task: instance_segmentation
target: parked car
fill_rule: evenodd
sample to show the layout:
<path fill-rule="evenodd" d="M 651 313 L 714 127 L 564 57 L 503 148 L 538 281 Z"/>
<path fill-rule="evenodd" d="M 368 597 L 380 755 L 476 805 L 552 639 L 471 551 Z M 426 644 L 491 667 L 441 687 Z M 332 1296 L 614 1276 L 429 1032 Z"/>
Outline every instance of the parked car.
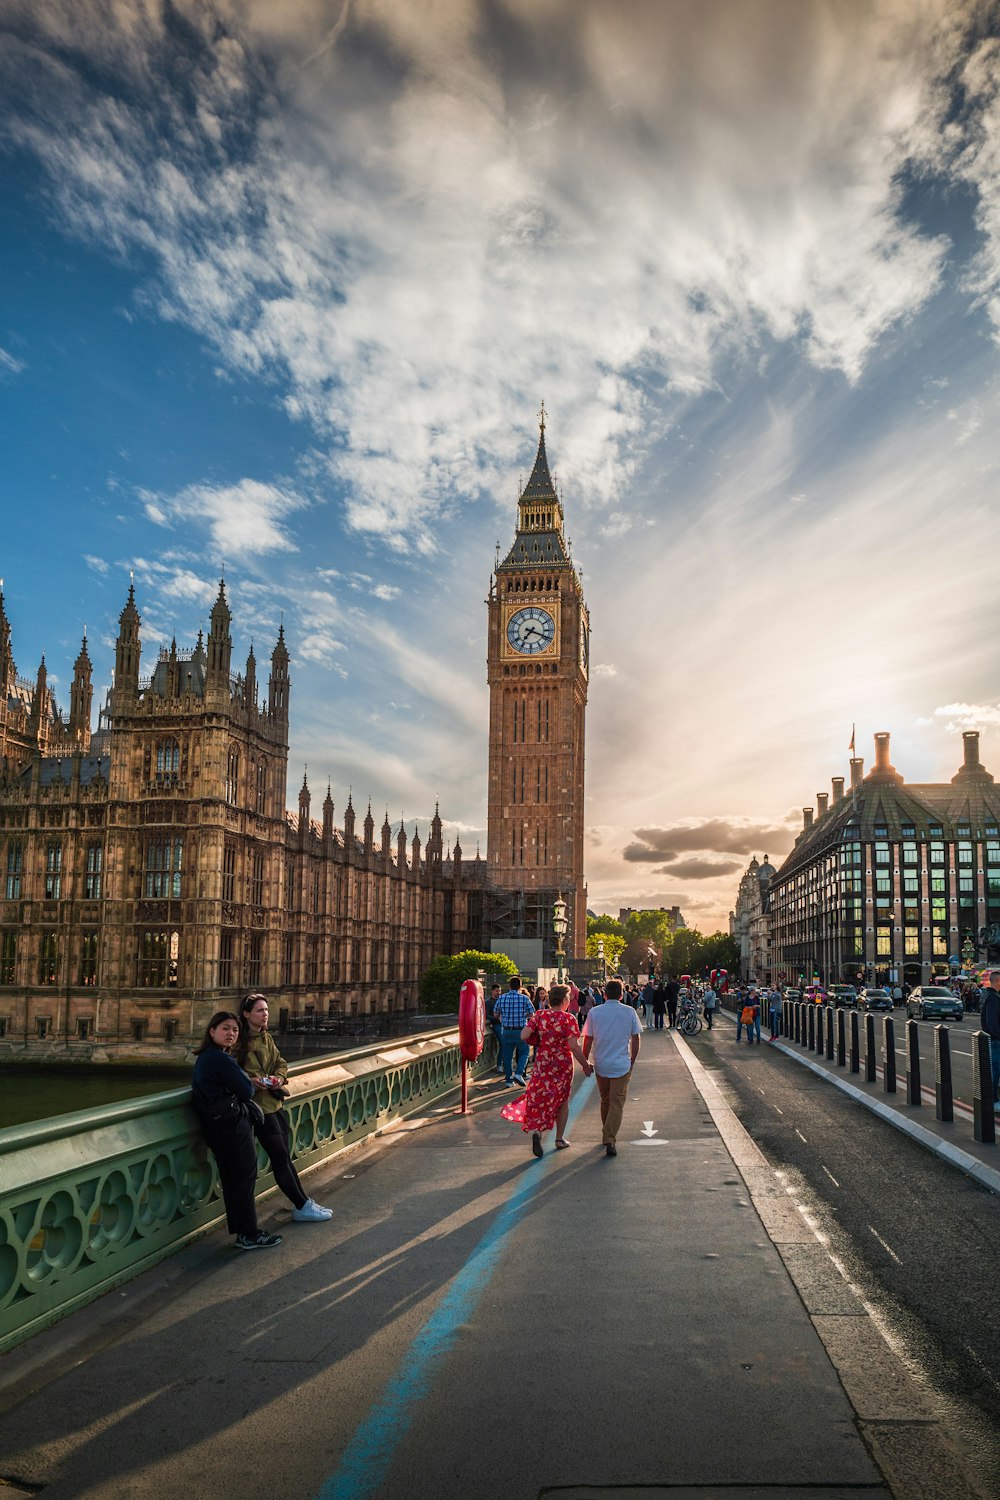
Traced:
<path fill-rule="evenodd" d="M 801 992 L 797 987 L 787 986 L 783 992 L 783 999 L 790 1001 L 798 1001 L 801 997 Z"/>
<path fill-rule="evenodd" d="M 860 1010 L 867 1011 L 892 1011 L 894 1007 L 894 1002 L 891 994 L 886 989 L 874 987 L 865 987 L 858 995 L 857 1003 Z"/>
<path fill-rule="evenodd" d="M 960 999 L 956 998 L 952 992 L 944 986 L 925 985 L 913 989 L 907 1001 L 906 1011 L 908 1018 L 924 1019 L 941 1019 L 950 1018 L 961 1021 L 964 1016 L 964 1008 Z"/>
<path fill-rule="evenodd" d="M 852 1006 L 857 1003 L 858 993 L 855 986 L 848 984 L 836 984 L 830 986 L 828 992 L 828 1003 L 837 1006 Z"/>

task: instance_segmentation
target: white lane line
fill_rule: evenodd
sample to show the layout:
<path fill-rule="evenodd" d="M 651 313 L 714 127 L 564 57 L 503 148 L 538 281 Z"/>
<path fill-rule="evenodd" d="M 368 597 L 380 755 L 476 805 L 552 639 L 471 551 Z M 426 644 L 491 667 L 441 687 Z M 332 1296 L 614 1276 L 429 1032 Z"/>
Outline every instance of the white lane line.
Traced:
<path fill-rule="evenodd" d="M 806 1138 L 796 1127 L 795 1132 L 803 1143 L 807 1143 Z"/>
<path fill-rule="evenodd" d="M 833 1176 L 825 1166 L 821 1164 L 823 1170 L 835 1187 L 840 1188 L 840 1183 Z"/>
<path fill-rule="evenodd" d="M 868 1227 L 870 1231 L 882 1247 L 898 1265 L 902 1265 L 902 1261 L 896 1253 L 869 1223 Z"/>
<path fill-rule="evenodd" d="M 785 1114 L 781 1108 L 776 1105 L 772 1107 L 781 1115 Z"/>

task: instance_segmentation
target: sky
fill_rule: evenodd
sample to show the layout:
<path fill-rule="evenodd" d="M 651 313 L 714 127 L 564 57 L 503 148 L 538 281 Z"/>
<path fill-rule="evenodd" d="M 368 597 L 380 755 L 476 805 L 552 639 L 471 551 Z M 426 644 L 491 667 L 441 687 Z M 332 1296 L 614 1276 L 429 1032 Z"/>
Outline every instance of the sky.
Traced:
<path fill-rule="evenodd" d="M 960 766 L 962 729 L 981 729 L 983 762 L 1000 776 L 1000 680 L 995 556 L 1000 418 L 1000 15 L 976 0 L 339 0 L 0 0 L 0 569 L 19 673 L 33 679 L 41 653 L 63 704 L 84 628 L 99 685 L 109 683 L 118 615 L 134 571 L 146 663 L 172 638 L 191 647 L 225 573 L 236 659 L 267 656 L 282 620 L 292 658 L 290 801 L 307 767 L 317 806 L 330 780 L 338 820 L 348 799 L 422 832 L 439 799 L 447 839 L 486 853 L 486 604 L 496 543 L 508 550 L 546 403 L 546 442 L 593 621 L 586 806 L 589 907 L 680 905 L 689 926 L 723 929 L 751 854 L 781 863 L 817 794 L 847 772 L 851 734 L 870 768 L 875 731 L 892 733 L 892 761 L 908 782 L 944 781 Z"/>

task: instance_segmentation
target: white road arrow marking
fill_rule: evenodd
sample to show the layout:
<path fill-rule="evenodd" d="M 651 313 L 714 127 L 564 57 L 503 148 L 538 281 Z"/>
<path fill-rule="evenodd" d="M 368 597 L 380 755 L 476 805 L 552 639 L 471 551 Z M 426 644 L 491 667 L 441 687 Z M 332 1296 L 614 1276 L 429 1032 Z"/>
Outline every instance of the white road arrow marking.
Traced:
<path fill-rule="evenodd" d="M 651 1137 L 658 1134 L 658 1130 L 654 1128 L 652 1120 L 644 1122 L 643 1130 L 642 1134 L 647 1137 Z"/>

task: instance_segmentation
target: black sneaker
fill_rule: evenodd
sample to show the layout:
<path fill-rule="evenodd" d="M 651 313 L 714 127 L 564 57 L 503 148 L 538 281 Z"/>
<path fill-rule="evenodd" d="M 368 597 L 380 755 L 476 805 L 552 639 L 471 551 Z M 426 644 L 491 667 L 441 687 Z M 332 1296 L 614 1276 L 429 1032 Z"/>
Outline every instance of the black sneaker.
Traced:
<path fill-rule="evenodd" d="M 253 1250 L 263 1248 L 272 1248 L 282 1243 L 282 1236 L 269 1234 L 261 1230 L 254 1235 L 237 1235 L 235 1245 L 238 1250 Z"/>
<path fill-rule="evenodd" d="M 532 1136 L 532 1149 L 533 1155 L 537 1158 L 543 1157 L 543 1150 L 540 1132 L 535 1131 Z"/>
<path fill-rule="evenodd" d="M 616 1145 L 612 1142 L 608 1142 L 605 1148 L 607 1157 L 613 1157 L 617 1155 Z"/>

